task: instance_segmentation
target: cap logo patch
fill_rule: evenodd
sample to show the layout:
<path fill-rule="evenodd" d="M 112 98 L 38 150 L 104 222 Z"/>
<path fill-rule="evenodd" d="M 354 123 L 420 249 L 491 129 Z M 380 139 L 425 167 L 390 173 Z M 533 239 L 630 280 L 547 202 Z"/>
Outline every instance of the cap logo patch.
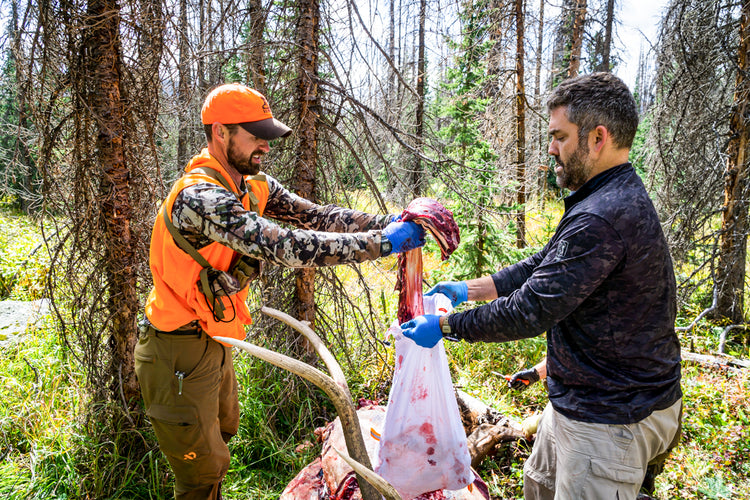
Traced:
<path fill-rule="evenodd" d="M 565 240 L 560 240 L 558 244 L 556 253 L 555 258 L 555 260 L 560 260 L 566 257 L 569 245 L 567 241 Z"/>
<path fill-rule="evenodd" d="M 262 107 L 263 113 L 266 114 L 271 114 L 270 106 L 269 105 L 265 97 L 262 97 L 263 102 Z"/>

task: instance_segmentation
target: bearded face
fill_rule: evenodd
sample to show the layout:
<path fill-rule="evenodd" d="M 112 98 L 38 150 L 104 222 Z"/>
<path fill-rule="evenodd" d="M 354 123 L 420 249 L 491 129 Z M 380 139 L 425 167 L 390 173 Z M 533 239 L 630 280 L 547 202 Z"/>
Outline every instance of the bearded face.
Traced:
<path fill-rule="evenodd" d="M 589 152 L 587 143 L 579 139 L 575 149 L 570 154 L 565 154 L 561 151 L 559 155 L 554 155 L 556 166 L 555 171 L 557 184 L 572 191 L 579 189 L 591 176 L 592 168 L 588 155 Z"/>
<path fill-rule="evenodd" d="M 263 155 L 269 151 L 269 145 L 267 140 L 257 138 L 245 130 L 241 127 L 235 127 L 229 130 L 229 136 L 226 142 L 226 154 L 229 165 L 235 169 L 239 173 L 244 176 L 257 174 L 261 168 Z"/>
<path fill-rule="evenodd" d="M 236 169 L 241 175 L 256 175 L 260 170 L 262 155 L 265 153 L 260 149 L 255 149 L 248 153 L 244 153 L 238 145 L 234 138 L 230 138 L 228 142 L 227 153 L 227 159 L 230 165 Z"/>
<path fill-rule="evenodd" d="M 559 107 L 551 110 L 549 126 L 550 141 L 548 153 L 555 158 L 556 163 L 555 172 L 558 185 L 574 191 L 579 189 L 592 175 L 594 168 L 590 155 L 587 137 L 580 138 L 579 127 L 568 120 L 566 107 Z"/>

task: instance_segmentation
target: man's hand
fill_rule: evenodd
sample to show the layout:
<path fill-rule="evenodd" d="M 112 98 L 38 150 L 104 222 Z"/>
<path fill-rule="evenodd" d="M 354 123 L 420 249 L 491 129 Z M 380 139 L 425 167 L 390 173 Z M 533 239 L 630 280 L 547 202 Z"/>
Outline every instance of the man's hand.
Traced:
<path fill-rule="evenodd" d="M 383 230 L 383 235 L 391 242 L 392 248 L 392 253 L 402 253 L 425 245 L 425 229 L 420 225 L 411 221 L 406 222 L 390 222 Z"/>
<path fill-rule="evenodd" d="M 438 293 L 441 293 L 450 299 L 453 307 L 456 307 L 468 299 L 468 287 L 465 281 L 454 282 L 448 281 L 444 281 L 437 284 L 423 295 L 428 296 Z"/>
<path fill-rule="evenodd" d="M 519 391 L 525 390 L 528 386 L 540 380 L 540 376 L 536 369 L 532 367 L 532 368 L 520 371 L 509 377 L 506 376 L 508 386 Z"/>
<path fill-rule="evenodd" d="M 442 333 L 439 322 L 439 316 L 435 315 L 423 315 L 406 322 L 401 325 L 402 332 L 404 336 L 413 340 L 418 345 L 425 348 L 433 348 L 442 338 Z"/>

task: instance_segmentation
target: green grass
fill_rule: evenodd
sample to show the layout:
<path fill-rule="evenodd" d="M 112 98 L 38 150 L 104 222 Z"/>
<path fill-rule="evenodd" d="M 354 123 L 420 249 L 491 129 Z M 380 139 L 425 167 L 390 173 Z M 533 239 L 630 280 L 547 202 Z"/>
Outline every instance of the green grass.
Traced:
<path fill-rule="evenodd" d="M 0 237 L 0 299 L 31 300 L 41 298 L 44 292 L 45 280 L 50 261 L 42 244 L 42 239 L 37 223 L 22 215 L 4 213 L 0 215 L 0 226 L 2 230 Z"/>

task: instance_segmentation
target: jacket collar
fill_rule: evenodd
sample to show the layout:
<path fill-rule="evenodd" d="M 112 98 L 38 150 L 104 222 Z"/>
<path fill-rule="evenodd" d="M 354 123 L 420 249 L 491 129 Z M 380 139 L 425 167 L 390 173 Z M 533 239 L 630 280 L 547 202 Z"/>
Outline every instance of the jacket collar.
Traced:
<path fill-rule="evenodd" d="M 565 210 L 567 212 L 571 208 L 614 178 L 622 173 L 634 169 L 629 161 L 628 162 L 612 167 L 598 174 L 589 180 L 580 188 L 576 191 L 570 193 L 564 200 Z"/>

